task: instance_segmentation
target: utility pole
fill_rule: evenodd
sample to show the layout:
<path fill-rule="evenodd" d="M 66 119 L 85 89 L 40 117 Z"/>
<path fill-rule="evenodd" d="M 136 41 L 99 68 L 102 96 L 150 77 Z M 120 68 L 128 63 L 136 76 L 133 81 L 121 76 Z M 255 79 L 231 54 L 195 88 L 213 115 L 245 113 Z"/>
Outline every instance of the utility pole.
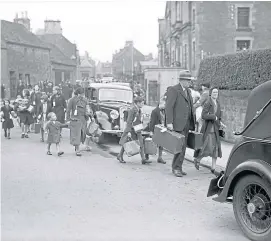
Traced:
<path fill-rule="evenodd" d="M 134 75 L 133 77 L 134 71 L 133 72 L 134 68 L 134 63 L 133 54 L 134 50 L 133 52 L 134 48 L 133 47 L 133 43 L 132 41 L 131 46 L 132 50 L 131 48 L 132 56 L 130 57 L 132 57 L 131 61 L 132 59 L 131 63 L 132 61 L 132 67 L 131 65 L 132 69 L 131 67 L 132 75 L 132 84 L 134 87 Z"/>

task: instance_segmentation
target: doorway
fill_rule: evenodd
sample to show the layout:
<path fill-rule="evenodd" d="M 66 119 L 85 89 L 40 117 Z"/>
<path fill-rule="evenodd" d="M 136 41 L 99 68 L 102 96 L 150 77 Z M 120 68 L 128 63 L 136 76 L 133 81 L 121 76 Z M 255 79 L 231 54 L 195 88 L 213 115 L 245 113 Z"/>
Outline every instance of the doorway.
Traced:
<path fill-rule="evenodd" d="M 16 73 L 15 71 L 11 71 L 9 72 L 10 86 L 10 98 L 16 98 L 17 94 L 17 86 Z"/>

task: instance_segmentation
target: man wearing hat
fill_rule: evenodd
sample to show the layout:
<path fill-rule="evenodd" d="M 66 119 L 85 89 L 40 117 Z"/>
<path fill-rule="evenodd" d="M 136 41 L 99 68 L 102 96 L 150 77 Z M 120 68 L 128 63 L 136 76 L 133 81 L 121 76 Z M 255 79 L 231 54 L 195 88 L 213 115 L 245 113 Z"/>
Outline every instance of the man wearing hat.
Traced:
<path fill-rule="evenodd" d="M 190 84 L 191 80 L 191 74 L 184 72 L 186 73 L 180 73 L 179 78 L 179 84 L 176 85 L 169 88 L 167 92 L 166 107 L 165 106 L 166 118 L 166 124 L 168 129 L 173 130 L 185 136 L 184 144 L 182 148 L 182 152 L 175 154 L 173 159 L 172 166 L 172 171 L 175 176 L 180 177 L 186 175 L 182 167 L 184 159 L 186 148 L 186 144 L 189 130 L 195 130 L 195 117 L 193 109 L 193 101 L 190 90 L 188 88 Z"/>

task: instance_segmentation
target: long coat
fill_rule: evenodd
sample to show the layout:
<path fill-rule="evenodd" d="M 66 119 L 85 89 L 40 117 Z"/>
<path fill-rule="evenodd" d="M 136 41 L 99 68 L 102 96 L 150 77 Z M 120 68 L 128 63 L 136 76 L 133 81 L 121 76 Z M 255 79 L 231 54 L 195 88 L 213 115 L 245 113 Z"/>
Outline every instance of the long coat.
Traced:
<path fill-rule="evenodd" d="M 8 107 L 4 106 L 2 107 L 1 108 L 1 113 L 2 111 L 4 115 L 3 116 L 4 121 L 2 125 L 2 128 L 5 129 L 10 129 L 14 127 L 13 121 L 11 117 L 11 113 L 13 110 L 13 108 L 9 106 Z"/>
<path fill-rule="evenodd" d="M 61 135 L 61 128 L 69 126 L 67 124 L 63 124 L 57 121 L 53 122 L 54 121 L 49 121 L 46 126 L 45 129 L 47 132 L 48 130 L 48 136 L 47 143 L 49 144 L 56 143 L 60 143 Z"/>
<path fill-rule="evenodd" d="M 126 128 L 125 128 L 123 133 L 119 142 L 121 146 L 122 145 L 126 142 L 127 142 L 128 134 L 131 133 L 131 138 L 134 140 L 138 139 L 138 133 L 136 133 L 133 127 L 134 126 L 138 125 L 142 123 L 142 118 L 141 111 L 138 107 L 134 105 L 128 112 L 128 116 L 127 121 Z"/>
<path fill-rule="evenodd" d="M 51 107 L 52 111 L 56 114 L 57 118 L 57 121 L 64 123 L 65 121 L 65 110 L 67 107 L 67 105 L 64 96 L 62 94 L 58 95 L 59 94 L 56 94 L 52 96 L 50 102 L 51 100 Z"/>
<path fill-rule="evenodd" d="M 220 143 L 219 131 L 221 120 L 221 108 L 219 103 L 217 101 L 217 110 L 215 114 L 215 111 L 214 104 L 212 100 L 210 98 L 205 102 L 202 113 L 202 118 L 204 121 L 203 125 L 201 129 L 201 133 L 203 134 L 203 143 L 205 139 L 206 140 L 207 137 L 210 132 L 212 125 L 213 125 L 216 138 L 218 146 L 218 157 L 222 158 L 221 141 Z M 200 151 L 201 150 L 196 150 L 194 154 L 194 157 L 197 157 L 199 155 Z M 216 119 L 217 116 L 217 121 Z"/>
<path fill-rule="evenodd" d="M 38 118 L 40 122 L 41 126 L 41 128 L 45 129 L 45 124 L 48 119 L 48 115 L 51 111 L 51 103 L 49 100 L 46 102 L 41 104 L 39 108 L 39 114 Z"/>
<path fill-rule="evenodd" d="M 34 113 L 32 113 L 36 116 L 37 116 L 41 113 L 39 113 L 41 104 L 41 100 L 42 94 L 41 92 L 32 92 L 30 96 L 30 104 L 34 106 Z"/>
<path fill-rule="evenodd" d="M 70 144 L 75 146 L 79 146 L 81 144 L 79 143 L 84 143 L 86 137 L 87 121 L 89 117 L 88 114 L 88 102 L 86 98 L 82 97 L 74 96 L 69 100 L 67 110 L 67 121 L 70 121 Z"/>
<path fill-rule="evenodd" d="M 169 124 L 173 124 L 173 129 L 176 131 L 181 132 L 185 130 L 188 124 L 189 124 L 189 130 L 195 130 L 195 115 L 193 109 L 193 100 L 189 89 L 185 93 L 181 85 L 179 84 L 178 84 L 174 86 L 169 88 L 167 92 L 166 107 L 165 106 L 166 116 L 166 123 Z M 188 123 L 189 119 L 191 121 Z"/>

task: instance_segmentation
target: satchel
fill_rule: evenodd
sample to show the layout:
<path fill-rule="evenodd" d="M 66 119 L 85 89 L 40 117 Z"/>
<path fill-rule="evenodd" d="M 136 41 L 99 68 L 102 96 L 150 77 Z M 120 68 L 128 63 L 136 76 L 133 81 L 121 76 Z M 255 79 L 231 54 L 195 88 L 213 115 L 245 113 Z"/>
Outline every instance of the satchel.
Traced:
<path fill-rule="evenodd" d="M 142 131 L 144 128 L 143 124 L 139 124 L 134 126 L 133 127 L 136 133 L 137 132 Z"/>
<path fill-rule="evenodd" d="M 140 147 L 139 142 L 135 140 L 132 140 L 127 142 L 123 145 L 126 155 L 129 157 L 131 157 L 140 153 Z"/>
<path fill-rule="evenodd" d="M 90 122 L 87 127 L 86 134 L 88 135 L 92 135 L 99 129 L 99 125 L 94 121 L 96 120 L 94 120 Z"/>
<path fill-rule="evenodd" d="M 195 150 L 201 149 L 203 145 L 203 135 L 202 133 L 194 132 L 193 133 L 192 131 L 188 133 L 187 144 L 187 148 L 189 148 Z"/>
<path fill-rule="evenodd" d="M 146 138 L 144 141 L 144 153 L 148 155 L 156 155 L 157 153 L 157 145 L 153 142 L 152 138 Z"/>
<path fill-rule="evenodd" d="M 219 131 L 219 136 L 223 138 L 225 138 L 225 131 L 221 129 Z"/>

